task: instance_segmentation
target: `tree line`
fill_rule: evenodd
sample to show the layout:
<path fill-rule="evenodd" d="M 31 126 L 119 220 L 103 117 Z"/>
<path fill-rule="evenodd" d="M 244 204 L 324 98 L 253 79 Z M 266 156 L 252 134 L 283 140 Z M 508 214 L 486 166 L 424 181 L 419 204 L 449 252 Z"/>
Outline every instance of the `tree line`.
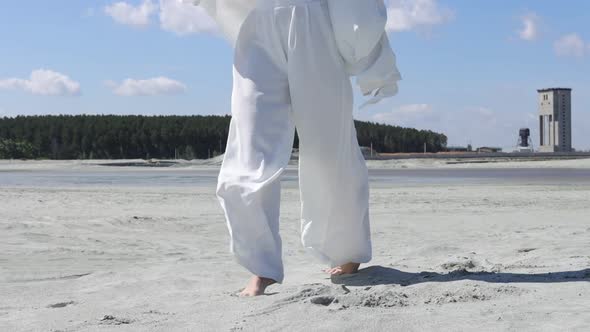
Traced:
<path fill-rule="evenodd" d="M 107 115 L 65 115 L 47 116 L 19 116 L 12 118 L 0 118 L 0 159 L 174 159 L 204 159 L 222 154 L 225 150 L 231 116 L 129 116 Z M 447 139 L 445 135 L 434 132 L 367 122 L 355 121 L 359 144 L 363 146 L 372 146 L 376 152 L 422 152 L 425 144 L 429 152 L 443 151 L 446 147 Z M 298 140 L 296 136 L 293 147 L 298 148 Z"/>

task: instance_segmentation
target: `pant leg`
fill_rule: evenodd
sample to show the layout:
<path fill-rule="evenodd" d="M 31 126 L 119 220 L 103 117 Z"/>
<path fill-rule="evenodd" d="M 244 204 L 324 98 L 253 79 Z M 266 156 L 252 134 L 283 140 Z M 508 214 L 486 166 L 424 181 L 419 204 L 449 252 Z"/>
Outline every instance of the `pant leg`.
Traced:
<path fill-rule="evenodd" d="M 233 73 L 234 79 L 232 98 L 232 117 L 226 152 L 218 179 L 217 195 L 224 210 L 231 239 L 231 250 L 238 262 L 255 275 L 270 278 L 282 283 L 284 276 L 279 228 L 280 192 L 280 177 L 290 158 L 294 136 L 294 127 L 290 105 L 289 89 L 285 67 L 281 62 L 282 49 L 274 49 L 274 36 L 271 17 L 252 14 L 242 28 L 236 47 Z"/>
<path fill-rule="evenodd" d="M 353 118 L 353 95 L 350 79 L 344 69 L 344 65 L 336 47 L 325 1 L 311 1 L 294 9 L 288 41 L 288 73 L 293 111 L 300 142 L 300 155 L 299 168 L 302 205 L 302 243 L 311 253 L 333 266 L 351 262 L 365 263 L 371 259 L 371 245 L 369 219 L 369 198 L 368 173 L 365 161 L 358 144 Z"/>

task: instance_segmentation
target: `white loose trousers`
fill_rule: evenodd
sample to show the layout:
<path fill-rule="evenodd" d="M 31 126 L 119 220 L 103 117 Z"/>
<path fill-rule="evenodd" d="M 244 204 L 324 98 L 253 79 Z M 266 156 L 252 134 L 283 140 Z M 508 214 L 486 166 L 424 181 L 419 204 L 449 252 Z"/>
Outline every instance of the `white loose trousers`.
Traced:
<path fill-rule="evenodd" d="M 301 203 L 301 233 L 303 246 L 324 263 L 335 266 L 350 262 L 365 263 L 371 259 L 371 247 L 368 204 L 369 194 L 367 167 L 357 141 L 353 118 L 353 96 L 351 83 L 336 45 L 325 0 L 259 0 L 258 6 L 248 17 L 241 28 L 236 45 L 233 74 L 232 117 L 226 152 L 218 179 L 217 195 L 224 210 L 231 238 L 231 250 L 238 262 L 253 274 L 282 282 L 284 277 L 281 239 L 279 234 L 280 178 L 290 159 L 296 126 L 299 137 L 299 180 Z"/>

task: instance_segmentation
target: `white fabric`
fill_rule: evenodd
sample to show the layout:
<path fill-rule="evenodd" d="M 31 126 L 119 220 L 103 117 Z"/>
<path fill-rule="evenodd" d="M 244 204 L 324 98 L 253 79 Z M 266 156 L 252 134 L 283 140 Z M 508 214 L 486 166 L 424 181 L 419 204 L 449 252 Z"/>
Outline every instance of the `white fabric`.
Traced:
<path fill-rule="evenodd" d="M 384 32 L 387 20 L 387 13 L 383 0 L 330 0 L 328 1 L 332 25 L 335 32 L 336 42 L 343 57 L 347 63 L 354 64 L 369 56 L 379 42 Z"/>
<path fill-rule="evenodd" d="M 386 9 L 382 0 L 326 0 L 335 41 L 340 55 L 343 59 L 347 73 L 352 76 L 357 76 L 357 84 L 364 95 L 374 96 L 360 107 L 379 102 L 383 98 L 394 96 L 398 92 L 397 82 L 402 78 L 396 66 L 396 59 L 384 30 L 387 19 Z M 256 6 L 274 5 L 281 6 L 296 3 L 303 4 L 310 0 L 182 0 L 202 5 L 216 21 L 230 42 L 234 45 L 241 27 L 246 18 Z"/>
<path fill-rule="evenodd" d="M 185 3 L 191 3 L 202 6 L 217 23 L 219 27 L 229 41 L 234 45 L 236 41 L 241 27 L 246 18 L 256 6 L 258 0 L 181 0 Z"/>
<path fill-rule="evenodd" d="M 384 98 L 394 96 L 398 91 L 397 81 L 401 80 L 401 76 L 396 66 L 396 59 L 384 30 L 387 22 L 387 12 L 383 0 L 328 0 L 331 21 L 340 53 L 345 61 L 348 73 L 353 76 L 357 76 L 357 84 L 364 95 L 373 95 L 373 97 L 364 103 L 361 108 L 378 102 Z"/>
<path fill-rule="evenodd" d="M 369 105 L 378 103 L 382 99 L 395 96 L 398 92 L 398 87 L 397 82 L 402 78 L 396 66 L 396 58 L 391 48 L 386 34 L 383 34 L 379 43 L 375 50 L 377 54 L 374 61 L 370 61 L 369 65 L 357 75 L 357 84 L 364 95 L 372 95 L 373 97 L 360 106 L 361 109 Z"/>
<path fill-rule="evenodd" d="M 351 83 L 333 36 L 327 4 L 324 0 L 280 0 L 292 5 L 259 7 L 245 21 L 236 44 L 233 75 L 232 116 L 227 148 L 218 180 L 217 195 L 224 210 L 231 237 L 231 249 L 238 262 L 253 274 L 282 282 L 284 277 L 279 230 L 280 178 L 290 158 L 296 125 L 300 140 L 299 161 L 299 180 L 301 204 L 301 233 L 303 246 L 324 263 L 335 266 L 350 262 L 366 263 L 371 259 L 371 245 L 369 219 L 369 192 L 367 168 L 358 144 L 353 118 L 353 97 Z"/>

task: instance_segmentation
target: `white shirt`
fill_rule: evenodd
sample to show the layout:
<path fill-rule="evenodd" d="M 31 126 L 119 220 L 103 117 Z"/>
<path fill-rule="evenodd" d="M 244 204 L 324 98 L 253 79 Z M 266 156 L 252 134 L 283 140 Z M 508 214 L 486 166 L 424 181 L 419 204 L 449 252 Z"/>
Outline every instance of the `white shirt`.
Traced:
<path fill-rule="evenodd" d="M 386 8 L 382 0 L 327 0 L 335 38 L 341 55 L 346 65 L 347 72 L 352 76 L 356 76 L 358 85 L 363 95 L 372 95 L 371 99 L 364 103 L 361 107 L 378 102 L 384 98 L 394 96 L 398 92 L 397 82 L 402 78 L 396 66 L 396 57 L 390 46 L 385 29 L 387 18 Z M 184 2 L 202 6 L 213 17 L 228 40 L 235 45 L 240 29 L 247 16 L 256 8 L 258 1 L 269 1 L 267 0 L 181 0 Z"/>

